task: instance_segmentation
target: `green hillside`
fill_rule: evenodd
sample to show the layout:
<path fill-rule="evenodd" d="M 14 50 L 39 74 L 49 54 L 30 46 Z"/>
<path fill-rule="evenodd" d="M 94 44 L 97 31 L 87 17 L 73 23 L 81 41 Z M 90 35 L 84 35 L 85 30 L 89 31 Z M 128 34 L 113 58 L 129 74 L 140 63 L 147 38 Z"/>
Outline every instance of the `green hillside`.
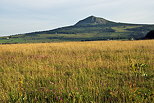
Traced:
<path fill-rule="evenodd" d="M 71 41 L 86 41 L 105 40 L 129 40 L 133 38 L 134 39 L 140 39 L 144 37 L 149 31 L 154 30 L 154 25 L 137 24 L 119 23 L 113 22 L 102 18 L 91 16 L 78 22 L 74 25 L 71 26 L 54 29 L 52 30 L 35 32 L 23 34 L 14 35 L 6 37 L 1 37 L 0 39 L 0 43 L 26 43 L 45 42 L 52 42 Z"/>

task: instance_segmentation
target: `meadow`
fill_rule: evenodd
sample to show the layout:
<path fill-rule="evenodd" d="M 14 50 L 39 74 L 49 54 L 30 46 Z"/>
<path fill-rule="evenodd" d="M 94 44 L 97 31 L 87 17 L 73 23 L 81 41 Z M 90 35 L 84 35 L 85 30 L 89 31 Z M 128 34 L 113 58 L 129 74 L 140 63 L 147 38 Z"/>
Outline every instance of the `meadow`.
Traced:
<path fill-rule="evenodd" d="M 153 103 L 154 101 L 154 40 L 140 40 L 138 41 L 106 41 L 72 42 L 50 43 L 23 44 L 14 44 L 0 45 L 0 103 Z"/>

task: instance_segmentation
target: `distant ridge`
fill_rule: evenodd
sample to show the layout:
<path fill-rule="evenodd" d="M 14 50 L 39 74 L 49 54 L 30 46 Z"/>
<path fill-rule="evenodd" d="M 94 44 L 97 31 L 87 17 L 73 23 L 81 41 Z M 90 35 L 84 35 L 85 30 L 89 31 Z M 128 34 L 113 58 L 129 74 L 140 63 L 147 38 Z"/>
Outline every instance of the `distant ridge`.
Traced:
<path fill-rule="evenodd" d="M 154 25 L 142 24 L 138 24 L 120 23 L 114 22 L 103 18 L 92 16 L 90 16 L 86 18 L 82 20 L 81 20 L 74 25 L 59 28 L 50 30 L 34 32 L 22 34 L 15 35 L 4 37 L 0 37 L 0 43 L 33 43 L 48 42 L 52 42 L 71 41 L 88 41 L 107 40 L 134 40 L 143 39 L 148 32 L 152 30 L 154 30 Z"/>

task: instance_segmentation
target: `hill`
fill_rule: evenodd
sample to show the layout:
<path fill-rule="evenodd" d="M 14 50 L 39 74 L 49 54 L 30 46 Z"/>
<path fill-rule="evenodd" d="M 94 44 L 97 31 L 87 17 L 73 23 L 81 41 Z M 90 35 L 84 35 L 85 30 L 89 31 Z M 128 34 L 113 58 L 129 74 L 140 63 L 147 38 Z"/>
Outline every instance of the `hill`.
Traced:
<path fill-rule="evenodd" d="M 154 39 L 154 30 L 153 30 L 149 32 L 148 32 L 144 39 Z"/>
<path fill-rule="evenodd" d="M 74 25 L 55 29 L 46 31 L 41 31 L 29 33 L 14 35 L 6 37 L 1 37 L 0 39 L 0 43 L 25 43 L 44 42 L 51 42 L 70 41 L 87 41 L 106 40 L 129 40 L 133 38 L 134 39 L 139 39 L 145 37 L 145 36 L 149 31 L 154 30 L 154 25 L 142 24 L 137 24 L 119 23 L 107 20 L 103 18 L 92 16 L 91 16 L 81 20 Z"/>

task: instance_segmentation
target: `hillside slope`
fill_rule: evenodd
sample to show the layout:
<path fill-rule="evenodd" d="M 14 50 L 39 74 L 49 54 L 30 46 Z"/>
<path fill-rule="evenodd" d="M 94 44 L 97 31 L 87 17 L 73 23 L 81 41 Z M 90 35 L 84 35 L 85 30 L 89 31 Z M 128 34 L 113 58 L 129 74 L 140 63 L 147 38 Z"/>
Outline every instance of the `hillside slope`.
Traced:
<path fill-rule="evenodd" d="M 24 43 L 43 42 L 51 42 L 70 41 L 86 41 L 105 40 L 128 40 L 133 38 L 134 39 L 139 39 L 144 37 L 149 31 L 154 30 L 154 25 L 137 24 L 119 23 L 107 20 L 103 18 L 92 16 L 91 16 L 81 20 L 74 25 L 71 26 L 54 29 L 52 30 L 35 32 L 23 34 L 14 35 L 7 37 L 1 37 L 0 39 L 0 43 Z"/>

